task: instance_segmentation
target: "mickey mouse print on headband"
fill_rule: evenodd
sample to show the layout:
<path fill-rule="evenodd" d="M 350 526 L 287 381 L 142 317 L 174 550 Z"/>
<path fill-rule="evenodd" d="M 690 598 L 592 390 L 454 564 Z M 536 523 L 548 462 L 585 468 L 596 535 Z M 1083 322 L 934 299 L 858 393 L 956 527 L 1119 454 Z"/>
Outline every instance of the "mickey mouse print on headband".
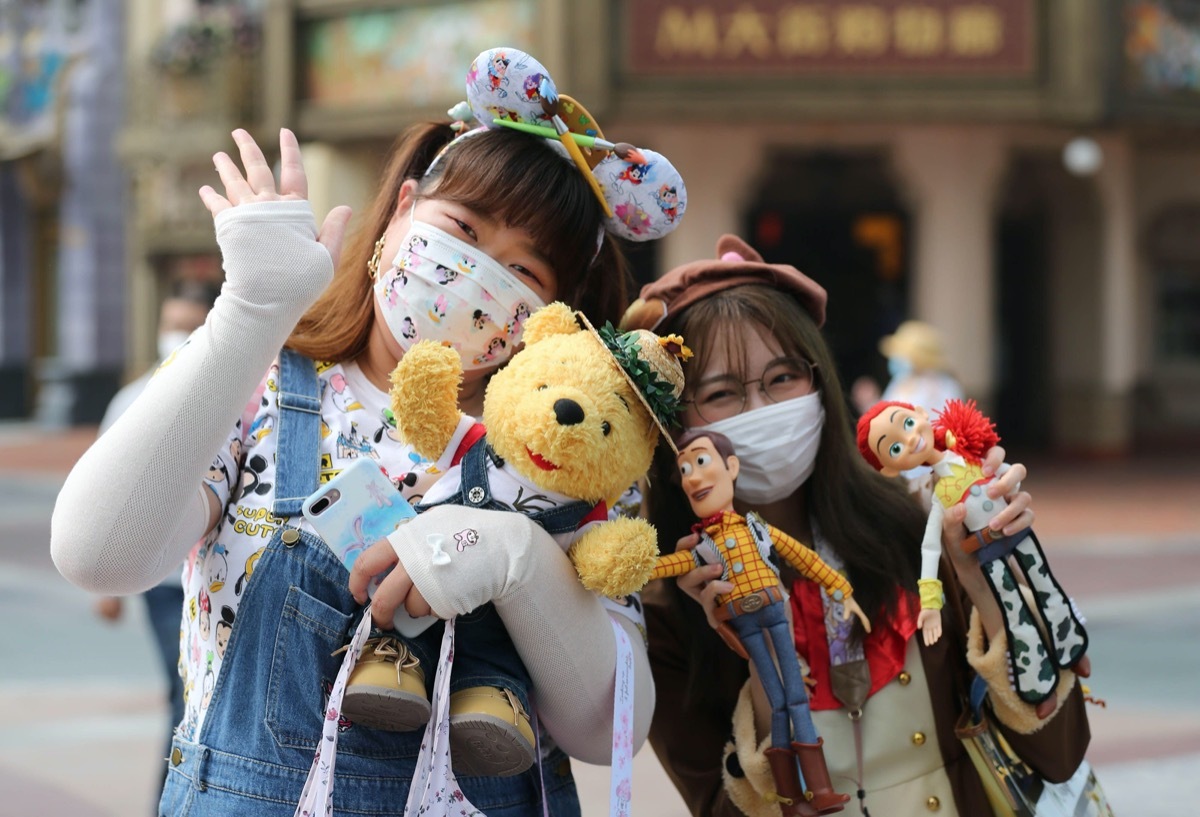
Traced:
<path fill-rule="evenodd" d="M 530 55 L 516 48 L 498 47 L 480 53 L 473 62 L 466 76 L 467 101 L 449 109 L 450 117 L 464 121 L 464 131 L 455 141 L 487 128 L 510 127 L 545 137 L 583 172 L 606 211 L 605 230 L 631 241 L 646 241 L 663 237 L 676 228 L 687 208 L 686 190 L 682 177 L 666 157 L 654 151 L 605 140 L 598 124 L 582 104 L 565 94 L 559 94 L 546 68 Z M 482 127 L 466 130 L 467 113 Z"/>

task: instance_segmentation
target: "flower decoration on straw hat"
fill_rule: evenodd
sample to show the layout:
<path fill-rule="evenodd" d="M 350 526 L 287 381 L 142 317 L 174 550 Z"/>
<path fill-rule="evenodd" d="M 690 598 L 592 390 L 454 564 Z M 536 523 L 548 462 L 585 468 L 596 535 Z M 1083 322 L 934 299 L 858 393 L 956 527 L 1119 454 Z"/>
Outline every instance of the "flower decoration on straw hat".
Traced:
<path fill-rule="evenodd" d="M 622 333 L 608 322 L 597 331 L 582 312 L 576 312 L 577 320 L 590 332 L 597 337 L 612 356 L 613 361 L 651 415 L 664 438 L 672 449 L 676 449 L 669 429 L 679 425 L 677 417 L 682 410 L 681 398 L 684 382 L 682 363 L 692 357 L 692 353 L 678 334 L 661 337 L 650 331 L 642 329 Z"/>
<path fill-rule="evenodd" d="M 566 159 L 578 167 L 605 211 L 605 230 L 628 240 L 643 241 L 659 238 L 675 230 L 687 209 L 687 193 L 682 177 L 666 157 L 654 151 L 624 143 L 607 141 L 595 119 L 579 101 L 559 92 L 547 69 L 531 55 L 512 47 L 496 47 L 483 52 L 473 61 L 466 77 L 467 101 L 450 108 L 450 116 L 461 123 L 458 140 L 488 128 L 511 128 L 543 137 L 555 144 Z M 469 129 L 468 112 L 483 128 Z"/>

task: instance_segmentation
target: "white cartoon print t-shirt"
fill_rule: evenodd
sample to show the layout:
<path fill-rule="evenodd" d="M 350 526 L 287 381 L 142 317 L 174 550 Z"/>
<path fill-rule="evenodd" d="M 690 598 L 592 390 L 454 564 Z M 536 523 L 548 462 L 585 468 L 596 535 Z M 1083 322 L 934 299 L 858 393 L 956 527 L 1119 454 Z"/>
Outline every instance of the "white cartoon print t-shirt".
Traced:
<path fill-rule="evenodd" d="M 194 551 L 182 570 L 185 598 L 181 636 L 181 671 L 185 687 L 186 706 L 181 735 L 193 741 L 199 734 L 242 598 L 260 556 L 282 521 L 271 515 L 274 493 L 279 371 L 277 362 L 267 374 L 252 412 L 249 407 L 210 469 L 205 482 L 217 496 L 225 512 L 217 528 Z M 321 364 L 317 367 L 321 400 L 320 482 L 326 482 L 356 460 L 366 457 L 376 460 L 412 503 L 419 501 L 422 492 L 436 480 L 437 468 L 397 440 L 386 393 L 374 387 L 353 363 Z M 306 520 L 297 514 L 289 523 L 313 533 Z"/>

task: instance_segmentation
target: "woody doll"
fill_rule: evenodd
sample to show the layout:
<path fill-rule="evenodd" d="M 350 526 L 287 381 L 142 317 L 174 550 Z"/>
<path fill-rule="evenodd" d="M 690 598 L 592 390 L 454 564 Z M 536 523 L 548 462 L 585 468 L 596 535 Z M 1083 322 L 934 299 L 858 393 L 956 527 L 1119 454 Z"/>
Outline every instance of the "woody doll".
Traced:
<path fill-rule="evenodd" d="M 704 520 L 694 528 L 701 535 L 698 546 L 659 557 L 652 579 L 679 576 L 705 564 L 720 564 L 724 568 L 721 579 L 734 585 L 732 591 L 717 596 L 718 607 L 715 614 L 724 638 L 738 653 L 754 663 L 771 708 L 771 747 L 765 750 L 784 817 L 808 817 L 841 811 L 850 796 L 833 791 L 823 752 L 823 743 L 812 722 L 803 675 L 799 664 L 786 611 L 786 596 L 776 567 L 769 559 L 772 550 L 808 579 L 820 584 L 833 599 L 844 602 L 845 618 L 854 613 L 869 633 L 870 625 L 860 606 L 851 598 L 852 585 L 803 544 L 749 512 L 744 518 L 733 510 L 734 484 L 740 467 L 728 437 L 716 432 L 696 428 L 677 438 L 677 462 L 682 485 L 696 516 Z M 778 672 L 765 639 L 769 636 L 778 660 Z M 801 787 L 796 760 L 807 791 Z"/>

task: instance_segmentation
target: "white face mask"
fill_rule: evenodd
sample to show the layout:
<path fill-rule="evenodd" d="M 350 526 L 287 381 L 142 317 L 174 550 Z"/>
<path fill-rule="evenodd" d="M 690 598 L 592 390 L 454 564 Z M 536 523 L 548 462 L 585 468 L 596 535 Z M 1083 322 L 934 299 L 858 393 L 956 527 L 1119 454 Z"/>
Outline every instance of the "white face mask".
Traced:
<path fill-rule="evenodd" d="M 701 427 L 729 437 L 739 462 L 739 473 L 735 483 L 735 497 L 753 505 L 768 504 L 790 496 L 812 475 L 819 446 L 825 415 L 819 391 L 780 403 L 771 403 Z"/>
<path fill-rule="evenodd" d="M 387 325 L 400 346 L 406 350 L 419 340 L 431 340 L 447 344 L 459 352 L 465 370 L 491 369 L 505 362 L 519 343 L 524 321 L 545 303 L 512 272 L 476 248 L 427 223 L 413 219 L 390 270 L 380 276 L 373 291 Z"/>
<path fill-rule="evenodd" d="M 176 330 L 161 332 L 157 338 L 157 351 L 159 360 L 164 360 L 190 337 L 190 332 Z"/>

